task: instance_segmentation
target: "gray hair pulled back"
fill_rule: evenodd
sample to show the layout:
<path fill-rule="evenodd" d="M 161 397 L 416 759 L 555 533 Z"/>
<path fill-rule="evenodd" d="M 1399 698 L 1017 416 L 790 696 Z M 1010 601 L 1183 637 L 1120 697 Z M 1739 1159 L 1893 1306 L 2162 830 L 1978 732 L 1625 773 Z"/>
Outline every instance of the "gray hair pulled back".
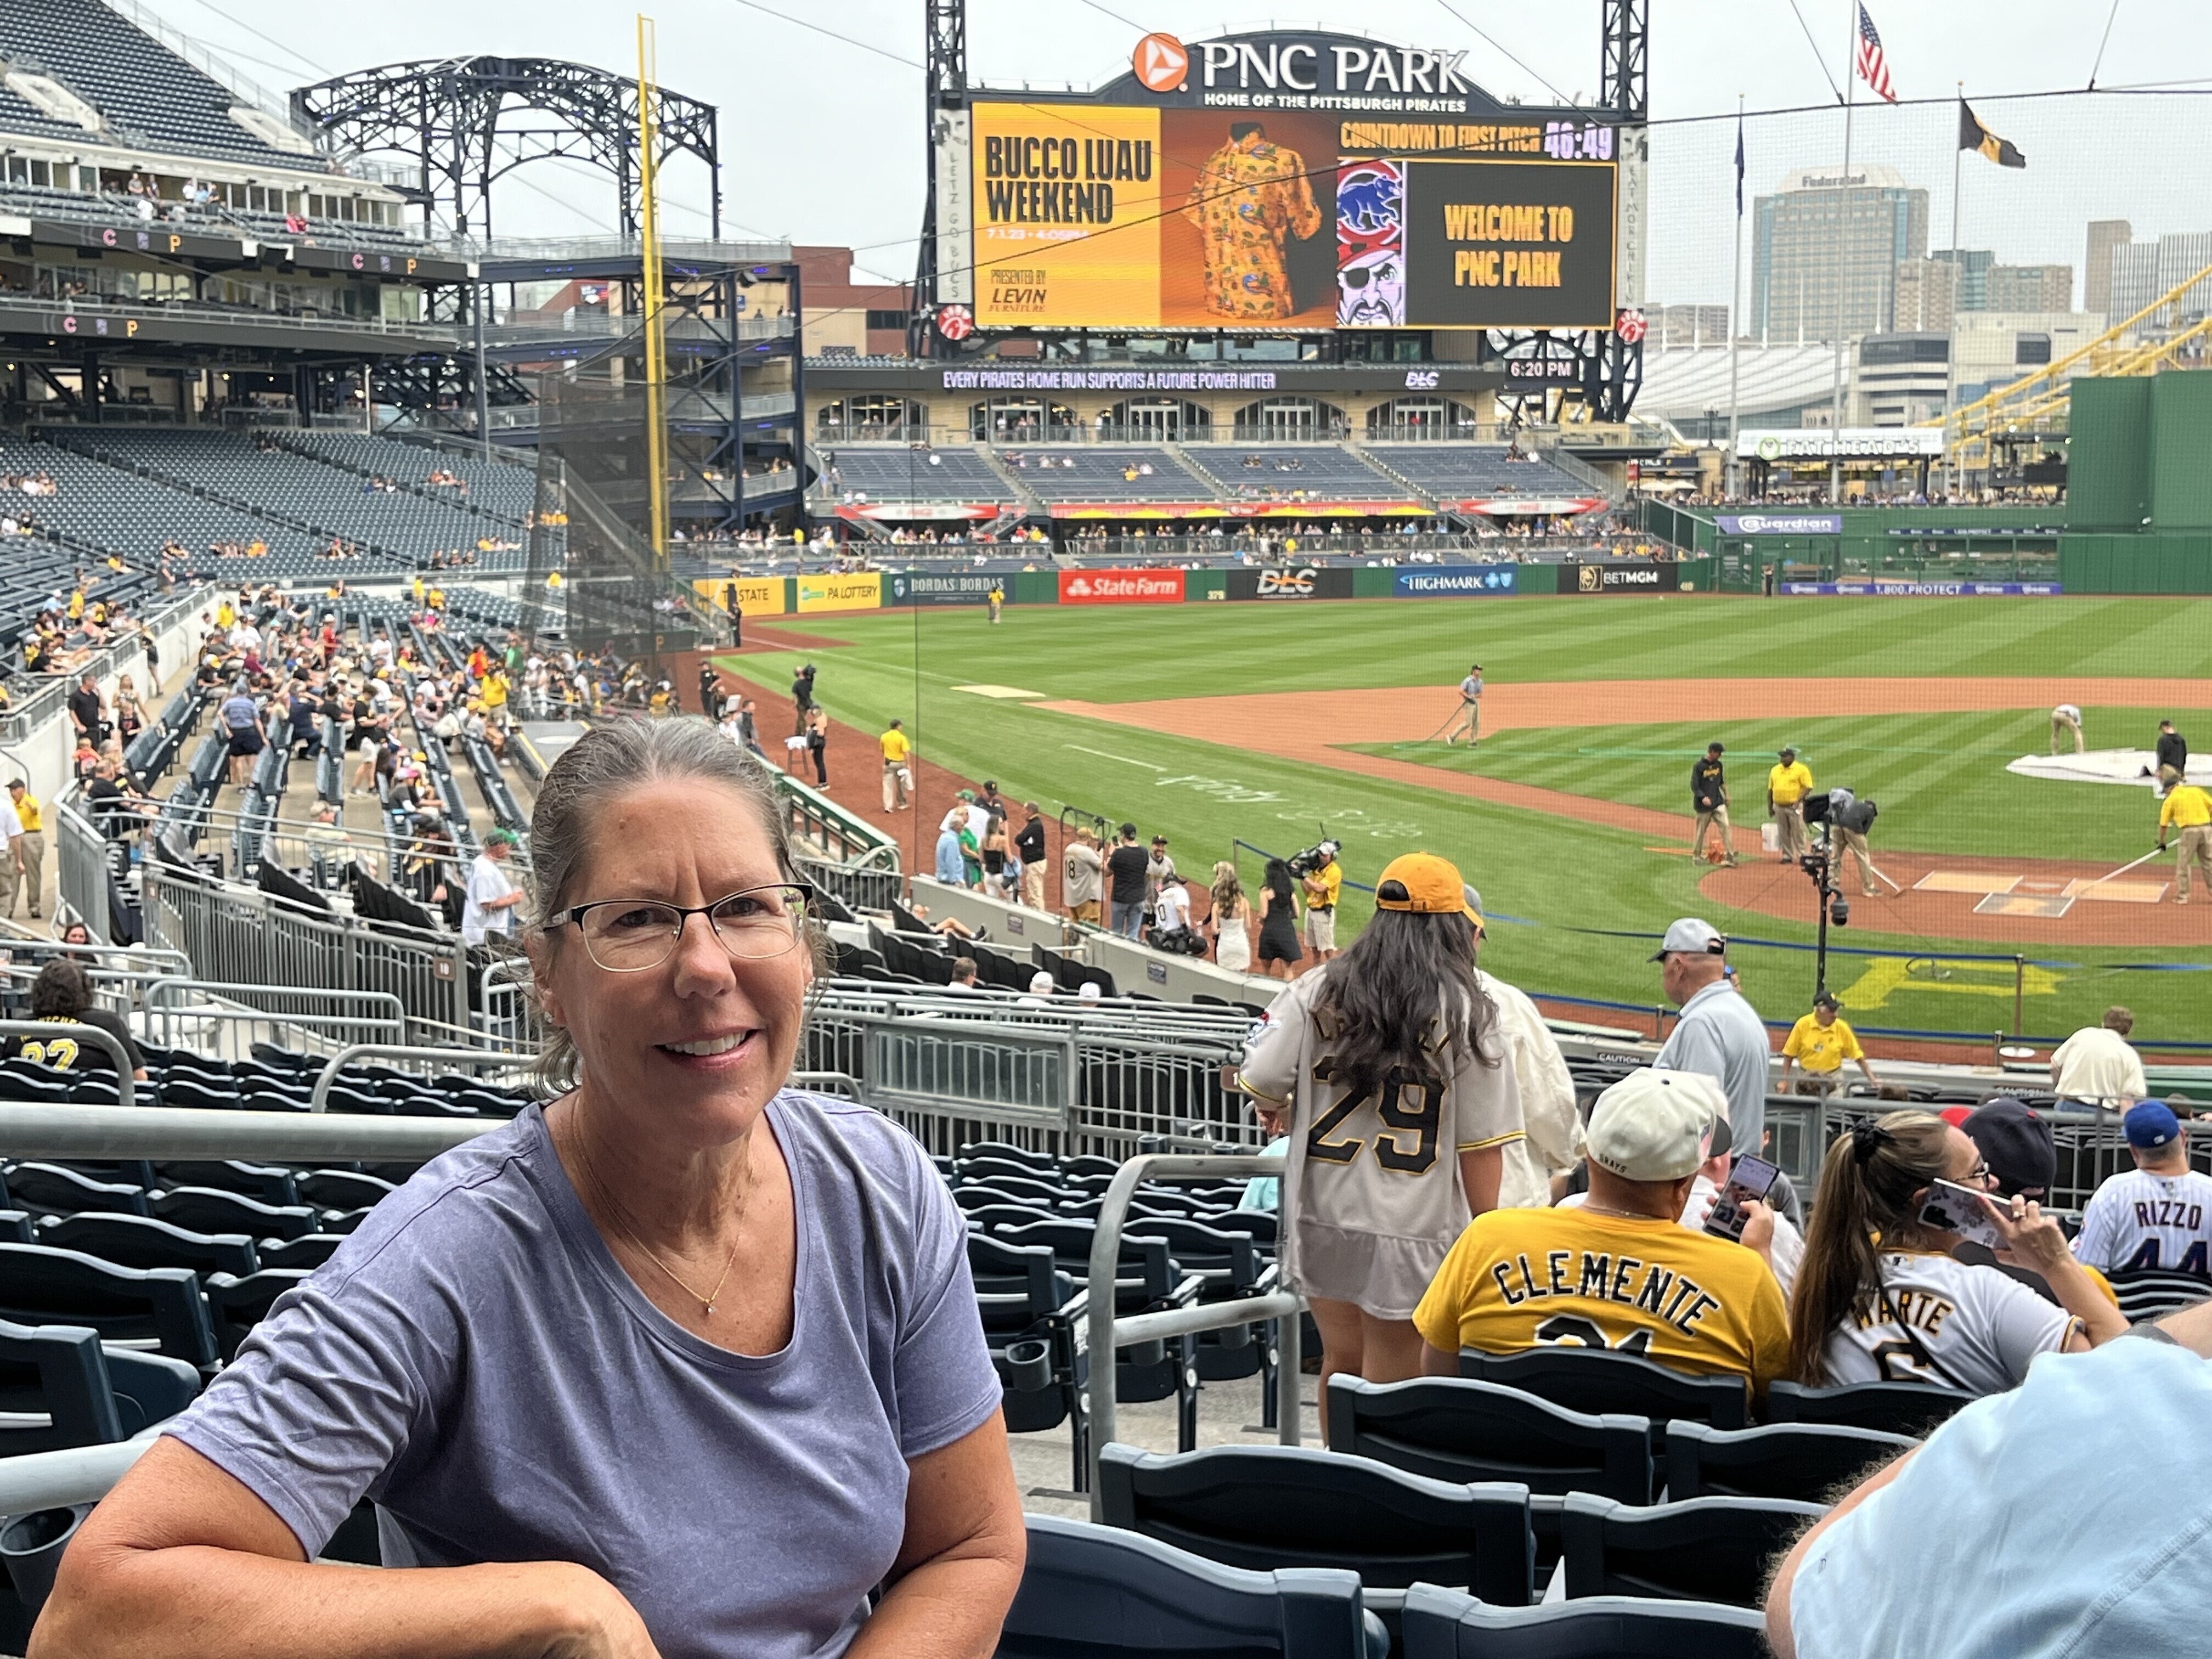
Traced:
<path fill-rule="evenodd" d="M 540 786 L 532 815 L 530 851 L 533 876 L 528 927 L 533 940 L 548 957 L 563 948 L 567 929 L 550 925 L 576 902 L 575 884 L 593 849 L 594 835 L 611 800 L 631 789 L 659 781 L 693 780 L 720 786 L 744 800 L 769 842 L 780 872 L 798 881 L 788 823 L 767 769 L 715 727 L 698 717 L 657 719 L 628 718 L 594 725 L 553 763 Z M 551 1093 L 565 1092 L 579 1081 L 580 1058 L 567 1030 L 547 1023 L 534 1068 L 541 1085 Z M 801 945 L 813 959 L 817 981 L 828 973 L 828 941 L 818 923 L 810 920 Z"/>

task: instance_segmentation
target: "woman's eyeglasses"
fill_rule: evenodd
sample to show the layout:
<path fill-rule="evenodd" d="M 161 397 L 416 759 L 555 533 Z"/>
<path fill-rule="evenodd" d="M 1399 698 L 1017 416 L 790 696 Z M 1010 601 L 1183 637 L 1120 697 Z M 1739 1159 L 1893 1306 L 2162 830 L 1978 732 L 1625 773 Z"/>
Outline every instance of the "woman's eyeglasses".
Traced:
<path fill-rule="evenodd" d="M 572 906 L 552 921 L 575 926 L 593 963 L 607 972 L 638 972 L 659 967 L 674 953 L 688 918 L 705 915 L 714 935 L 732 957 L 744 960 L 772 958 L 787 953 L 799 942 L 815 893 L 805 884 L 783 883 L 744 890 L 702 907 L 683 907 L 656 901 L 612 899 Z"/>

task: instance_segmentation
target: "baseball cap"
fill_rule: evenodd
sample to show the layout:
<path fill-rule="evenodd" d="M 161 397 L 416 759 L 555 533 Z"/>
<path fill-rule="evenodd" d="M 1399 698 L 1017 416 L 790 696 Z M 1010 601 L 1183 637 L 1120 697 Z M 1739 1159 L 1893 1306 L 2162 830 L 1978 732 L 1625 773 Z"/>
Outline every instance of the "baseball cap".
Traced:
<path fill-rule="evenodd" d="M 483 840 L 487 847 L 496 844 L 512 847 L 518 844 L 520 839 L 514 831 L 504 828 L 495 828 L 485 834 Z"/>
<path fill-rule="evenodd" d="M 1377 880 L 1375 902 L 1376 909 L 1417 914 L 1458 914 L 1480 925 L 1480 915 L 1468 903 L 1466 886 L 1456 866 L 1442 856 L 1419 852 L 1399 856 L 1386 866 Z"/>
<path fill-rule="evenodd" d="M 957 792 L 956 799 L 965 801 L 974 801 L 976 798 L 975 792 L 969 789 L 963 788 Z"/>
<path fill-rule="evenodd" d="M 2133 1148 L 2149 1150 L 2172 1144 L 2179 1135 L 2179 1121 L 2172 1109 L 2161 1100 L 2142 1100 L 2126 1112 L 2122 1123 L 2127 1142 Z"/>
<path fill-rule="evenodd" d="M 1079 999 L 1084 1001 L 1095 1002 L 1101 1000 L 1103 994 L 1101 986 L 1096 981 L 1085 981 L 1079 992 Z"/>
<path fill-rule="evenodd" d="M 1780 757 L 1794 757 L 1797 752 L 1793 746 L 1785 745 L 1778 751 Z"/>
<path fill-rule="evenodd" d="M 1958 1126 L 1975 1144 L 2002 1194 L 2040 1199 L 2049 1191 L 2056 1177 L 2055 1139 L 2051 1128 L 2017 1097 L 1996 1097 L 1969 1113 Z"/>
<path fill-rule="evenodd" d="M 1040 969 L 1032 975 L 1028 988 L 1031 994 L 1050 994 L 1055 988 L 1055 981 L 1051 972 Z"/>
<path fill-rule="evenodd" d="M 1482 904 L 1479 891 L 1471 885 L 1462 884 L 1462 892 L 1465 909 L 1475 924 L 1479 932 L 1484 930 L 1486 925 L 1482 915 Z"/>
<path fill-rule="evenodd" d="M 1592 1163 L 1626 1180 L 1668 1182 L 1692 1174 L 1706 1158 L 1715 1121 L 1723 1104 L 1717 1085 L 1701 1073 L 1638 1068 L 1603 1091 L 1596 1098 L 1587 1129 L 1587 1152 Z"/>
<path fill-rule="evenodd" d="M 1725 751 L 1725 744 L 1717 741 L 1708 744 L 1707 748 L 1707 753 L 1718 753 Z"/>
<path fill-rule="evenodd" d="M 1661 962 L 1667 955 L 1678 953 L 1722 956 L 1726 952 L 1726 937 L 1709 923 L 1698 918 L 1682 918 L 1673 921 L 1667 929 L 1659 949 L 1649 960 Z"/>

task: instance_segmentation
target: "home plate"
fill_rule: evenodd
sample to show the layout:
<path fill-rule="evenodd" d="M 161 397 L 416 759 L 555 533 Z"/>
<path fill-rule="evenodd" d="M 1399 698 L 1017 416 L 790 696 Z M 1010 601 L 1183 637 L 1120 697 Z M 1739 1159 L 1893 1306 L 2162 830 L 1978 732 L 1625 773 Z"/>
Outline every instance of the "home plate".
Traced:
<path fill-rule="evenodd" d="M 1980 894 L 1998 896 L 2010 893 L 2020 884 L 2021 876 L 1984 872 L 1961 872 L 1937 870 L 1924 875 L 1915 884 L 1915 890 Z"/>
<path fill-rule="evenodd" d="M 2069 881 L 2065 890 L 2068 896 L 2088 900 L 2142 904 L 2156 904 L 2162 902 L 2167 890 L 2167 884 L 2089 879 Z"/>
<path fill-rule="evenodd" d="M 2001 892 L 1989 892 L 1974 905 L 1976 914 L 2051 919 L 2063 917 L 2075 902 L 2070 896 L 2027 896 Z"/>
<path fill-rule="evenodd" d="M 1044 694 L 1023 689 L 995 684 L 969 684 L 951 687 L 955 690 L 994 699 L 1009 700 L 1032 699 L 1041 698 Z"/>

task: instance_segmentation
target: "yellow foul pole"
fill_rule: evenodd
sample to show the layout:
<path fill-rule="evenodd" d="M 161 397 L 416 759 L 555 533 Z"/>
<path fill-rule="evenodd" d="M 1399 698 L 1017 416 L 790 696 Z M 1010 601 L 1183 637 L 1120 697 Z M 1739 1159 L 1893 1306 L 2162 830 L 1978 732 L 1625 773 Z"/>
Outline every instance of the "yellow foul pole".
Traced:
<path fill-rule="evenodd" d="M 647 404 L 646 416 L 651 544 L 657 568 L 668 567 L 667 457 L 665 410 L 666 368 L 664 318 L 665 294 L 657 213 L 657 139 L 654 106 L 657 74 L 653 21 L 641 14 L 637 16 L 641 276 Z"/>

